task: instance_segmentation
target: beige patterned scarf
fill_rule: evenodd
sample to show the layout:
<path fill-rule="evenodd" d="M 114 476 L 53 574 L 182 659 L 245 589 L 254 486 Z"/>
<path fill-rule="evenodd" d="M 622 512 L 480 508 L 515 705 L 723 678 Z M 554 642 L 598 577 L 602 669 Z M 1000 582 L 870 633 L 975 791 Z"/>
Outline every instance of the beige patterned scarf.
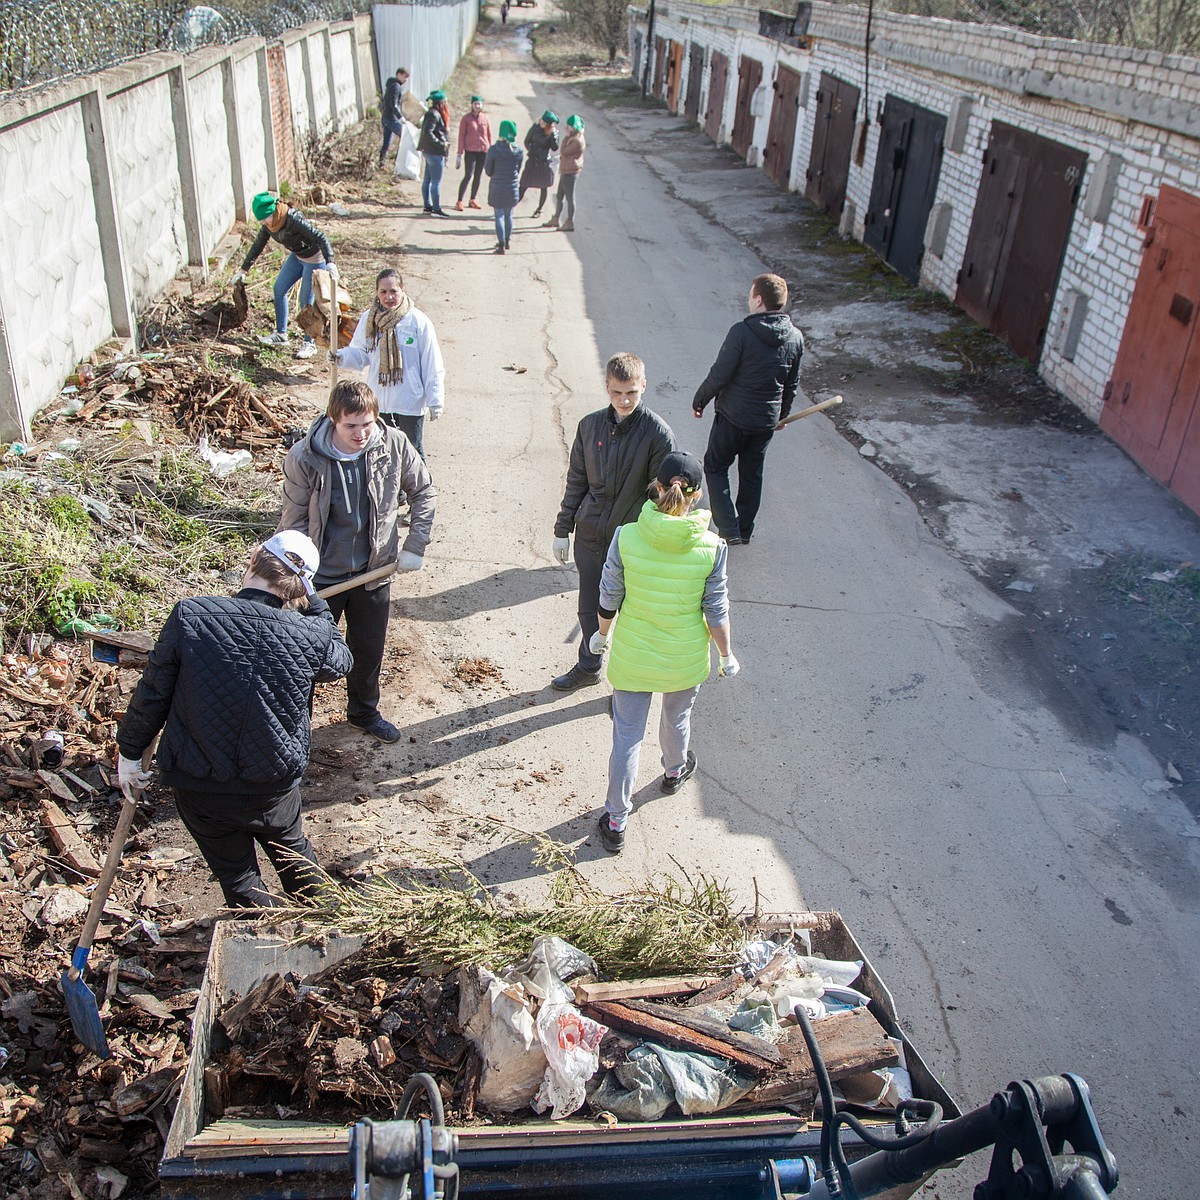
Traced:
<path fill-rule="evenodd" d="M 412 303 L 408 295 L 402 292 L 400 301 L 395 308 L 387 309 L 377 299 L 368 313 L 365 331 L 368 346 L 379 348 L 379 366 L 378 377 L 380 385 L 387 386 L 401 383 L 403 376 L 403 366 L 399 342 L 395 327 L 412 308 Z"/>

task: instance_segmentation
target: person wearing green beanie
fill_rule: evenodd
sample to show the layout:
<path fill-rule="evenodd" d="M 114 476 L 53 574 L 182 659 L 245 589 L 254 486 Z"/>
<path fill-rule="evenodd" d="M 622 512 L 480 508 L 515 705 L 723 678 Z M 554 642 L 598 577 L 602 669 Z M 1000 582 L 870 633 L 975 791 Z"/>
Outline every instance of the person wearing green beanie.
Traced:
<path fill-rule="evenodd" d="M 525 153 L 514 145 L 517 135 L 517 125 L 508 119 L 500 121 L 498 139 L 490 146 L 485 156 L 483 169 L 489 178 L 488 203 L 493 208 L 497 240 L 495 254 L 504 254 L 510 247 L 512 231 L 512 212 L 519 199 L 518 179 Z"/>
<path fill-rule="evenodd" d="M 422 184 L 422 192 L 425 214 L 445 216 L 440 200 L 440 185 L 449 149 L 449 113 L 444 91 L 436 88 L 428 97 L 429 104 L 422 121 L 418 149 L 424 157 L 425 169 Z"/>
<path fill-rule="evenodd" d="M 273 287 L 276 327 L 273 333 L 259 336 L 259 342 L 269 346 L 284 346 L 288 341 L 289 291 L 300 281 L 299 303 L 302 308 L 312 304 L 312 274 L 314 270 L 327 270 L 332 278 L 335 292 L 338 275 L 328 237 L 300 213 L 269 192 L 260 192 L 252 198 L 251 211 L 255 219 L 261 222 L 259 231 L 244 259 L 240 270 L 233 278 L 234 283 L 241 282 L 271 239 L 290 252 L 279 271 Z M 313 357 L 318 351 L 314 340 L 306 335 L 294 357 L 305 359 Z"/>
<path fill-rule="evenodd" d="M 560 179 L 556 194 L 554 215 L 544 225 L 549 228 L 557 228 L 569 233 L 574 230 L 575 202 L 575 188 L 578 174 L 582 171 L 585 145 L 583 120 L 577 114 L 567 118 L 567 132 L 562 142 L 560 153 Z M 565 206 L 565 219 L 561 218 Z"/>
<path fill-rule="evenodd" d="M 559 118 L 552 110 L 546 109 L 538 122 L 531 127 L 524 140 L 527 156 L 526 164 L 520 180 L 519 199 L 531 188 L 540 189 L 540 200 L 532 217 L 540 216 L 550 188 L 554 182 L 554 172 L 550 162 L 550 154 L 559 148 L 557 128 Z"/>
<path fill-rule="evenodd" d="M 469 110 L 461 119 L 458 133 L 456 167 L 461 170 L 465 156 L 466 166 L 459 188 L 456 209 L 462 212 L 464 196 L 469 182 L 471 186 L 470 206 L 473 210 L 481 208 L 477 196 L 482 176 L 484 159 L 492 141 L 492 136 L 488 117 L 484 114 L 482 96 L 472 95 Z"/>

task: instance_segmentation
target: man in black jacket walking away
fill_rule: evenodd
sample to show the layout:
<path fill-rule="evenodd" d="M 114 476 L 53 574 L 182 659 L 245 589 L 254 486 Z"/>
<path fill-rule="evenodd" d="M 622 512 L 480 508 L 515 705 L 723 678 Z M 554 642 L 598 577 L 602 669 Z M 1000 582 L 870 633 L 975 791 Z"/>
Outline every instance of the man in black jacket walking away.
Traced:
<path fill-rule="evenodd" d="M 768 273 L 753 279 L 748 298 L 749 316 L 730 329 L 714 364 L 692 400 L 693 415 L 700 419 L 708 402 L 715 398 L 715 416 L 703 462 L 713 519 L 721 536 L 732 546 L 750 542 L 761 500 L 763 468 L 767 447 L 780 421 L 789 414 L 797 393 L 799 368 L 804 349 L 803 338 L 786 311 L 789 290 L 782 277 Z M 738 465 L 738 493 L 735 507 L 728 473 L 735 460 Z"/>
<path fill-rule="evenodd" d="M 609 545 L 618 527 L 636 520 L 647 498 L 647 490 L 665 456 L 676 448 L 674 434 L 665 421 L 640 403 L 647 384 L 643 360 L 629 352 L 614 355 L 606 364 L 606 388 L 610 402 L 608 407 L 585 416 L 579 424 L 571 453 L 563 500 L 554 528 L 553 554 L 564 565 L 570 557 L 570 534 L 575 534 L 574 556 L 579 576 L 578 613 L 581 637 L 577 663 L 551 683 L 559 691 L 570 691 L 599 682 L 602 657 L 591 652 L 588 642 L 599 627 L 599 593 L 601 576 Z"/>
<path fill-rule="evenodd" d="M 309 762 L 310 698 L 314 682 L 333 681 L 349 672 L 353 658 L 324 601 L 310 593 L 320 558 L 313 542 L 303 534 L 286 530 L 254 550 L 240 590 L 234 597 L 203 597 L 179 601 L 169 615 L 120 726 L 118 776 L 122 785 L 146 785 L 140 759 L 158 731 L 162 731 L 157 757 L 164 781 L 175 789 L 179 814 L 220 884 L 227 905 L 237 908 L 271 907 L 274 902 L 260 875 L 255 844 L 263 846 L 288 896 L 304 896 L 323 880 L 311 845 L 302 830 L 300 782 Z"/>

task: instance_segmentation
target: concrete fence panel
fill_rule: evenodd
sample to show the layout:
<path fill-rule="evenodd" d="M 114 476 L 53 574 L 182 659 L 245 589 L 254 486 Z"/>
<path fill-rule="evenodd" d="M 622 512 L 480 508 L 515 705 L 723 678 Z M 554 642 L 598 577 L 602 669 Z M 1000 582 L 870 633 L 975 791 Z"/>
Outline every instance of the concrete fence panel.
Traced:
<path fill-rule="evenodd" d="M 75 101 L 6 132 L 0 183 L 0 262 L 0 301 L 11 359 L 6 375 L 16 395 L 54 396 L 74 364 L 109 334 L 113 322 L 105 283 L 100 231 L 95 215 L 82 105 Z M 8 436 L 21 432 L 18 425 Z"/>
<path fill-rule="evenodd" d="M 187 260 L 187 239 L 169 80 L 163 73 L 108 98 L 107 111 L 116 197 L 132 297 L 136 308 L 146 307 L 167 287 Z"/>
<path fill-rule="evenodd" d="M 360 113 L 357 64 L 352 29 L 331 35 L 330 46 L 331 71 L 335 89 L 333 108 L 337 128 L 345 128 L 355 123 Z"/>
<path fill-rule="evenodd" d="M 256 194 L 271 187 L 273 183 L 273 152 L 269 154 L 267 136 L 270 130 L 270 113 L 269 100 L 264 110 L 264 92 L 260 84 L 260 54 L 255 53 L 235 61 L 233 70 L 243 177 L 242 214 L 248 213 L 250 199 Z"/>
<path fill-rule="evenodd" d="M 227 116 L 224 100 L 224 76 L 219 64 L 188 80 L 190 131 L 195 161 L 203 165 L 197 176 L 198 201 L 204 246 L 212 250 L 235 221 L 235 203 Z"/>
<path fill-rule="evenodd" d="M 314 124 L 312 116 L 311 100 L 306 75 L 304 38 L 298 38 L 285 45 L 284 54 L 286 66 L 286 79 L 289 98 L 292 129 L 298 154 Z"/>

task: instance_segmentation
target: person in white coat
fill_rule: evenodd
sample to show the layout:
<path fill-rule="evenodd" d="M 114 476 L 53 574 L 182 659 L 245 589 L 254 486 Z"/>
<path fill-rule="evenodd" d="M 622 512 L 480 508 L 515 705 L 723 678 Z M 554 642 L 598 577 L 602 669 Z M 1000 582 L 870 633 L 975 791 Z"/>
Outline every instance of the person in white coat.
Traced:
<path fill-rule="evenodd" d="M 400 272 L 389 267 L 377 276 L 377 299 L 360 318 L 349 346 L 331 353 L 340 367 L 367 372 L 367 382 L 379 402 L 379 420 L 403 431 L 424 461 L 423 431 L 426 417 L 435 422 L 443 414 L 445 367 L 434 327 L 427 315 L 414 306 L 404 290 Z"/>

